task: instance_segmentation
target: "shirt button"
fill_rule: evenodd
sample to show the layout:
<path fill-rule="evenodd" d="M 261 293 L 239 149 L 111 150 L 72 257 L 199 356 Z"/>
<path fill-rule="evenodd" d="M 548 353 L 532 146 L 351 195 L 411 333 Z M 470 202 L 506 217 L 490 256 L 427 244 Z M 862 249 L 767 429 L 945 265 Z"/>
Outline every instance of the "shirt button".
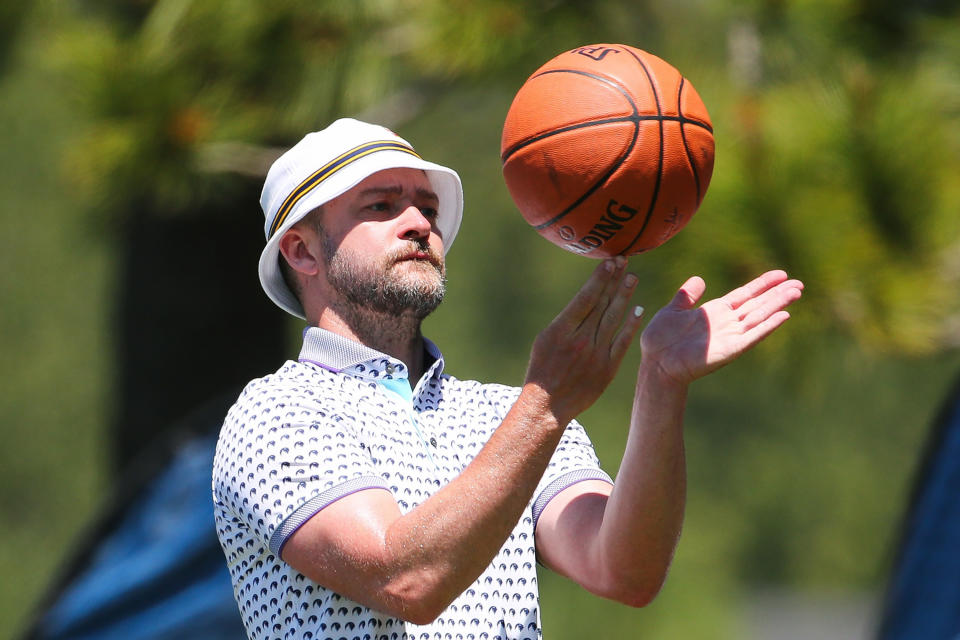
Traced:
<path fill-rule="evenodd" d="M 393 374 L 395 370 L 395 368 L 393 364 L 387 364 L 385 369 L 387 374 Z"/>
<path fill-rule="evenodd" d="M 431 446 L 436 447 L 437 447 L 437 442 L 435 438 L 436 437 L 431 437 L 429 441 Z"/>

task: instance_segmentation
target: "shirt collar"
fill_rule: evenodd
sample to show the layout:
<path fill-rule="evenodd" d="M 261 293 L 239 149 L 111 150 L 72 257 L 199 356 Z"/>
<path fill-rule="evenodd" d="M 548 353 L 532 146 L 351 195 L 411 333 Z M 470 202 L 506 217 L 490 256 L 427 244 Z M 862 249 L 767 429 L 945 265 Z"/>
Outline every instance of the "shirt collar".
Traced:
<path fill-rule="evenodd" d="M 303 333 L 303 344 L 299 357 L 299 362 L 309 362 L 335 373 L 345 373 L 375 379 L 383 378 L 392 379 L 408 378 L 407 367 L 399 360 L 360 343 L 318 327 L 307 327 Z M 434 359 L 424 373 L 424 378 L 439 378 L 443 370 L 444 363 L 442 354 L 436 345 L 428 339 L 424 338 L 424 344 L 428 357 Z"/>

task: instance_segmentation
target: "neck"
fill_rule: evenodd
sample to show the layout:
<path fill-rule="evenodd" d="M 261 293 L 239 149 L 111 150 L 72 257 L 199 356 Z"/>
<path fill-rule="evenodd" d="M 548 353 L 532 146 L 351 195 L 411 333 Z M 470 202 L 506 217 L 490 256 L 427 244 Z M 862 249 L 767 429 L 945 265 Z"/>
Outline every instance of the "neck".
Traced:
<path fill-rule="evenodd" d="M 415 385 L 423 374 L 424 366 L 424 349 L 421 328 L 421 319 L 408 312 L 399 315 L 380 312 L 366 308 L 359 308 L 350 304 L 338 309 L 327 307 L 315 318 L 308 318 L 309 323 L 365 345 L 376 350 L 396 358 L 405 364 L 408 370 L 411 386 Z"/>

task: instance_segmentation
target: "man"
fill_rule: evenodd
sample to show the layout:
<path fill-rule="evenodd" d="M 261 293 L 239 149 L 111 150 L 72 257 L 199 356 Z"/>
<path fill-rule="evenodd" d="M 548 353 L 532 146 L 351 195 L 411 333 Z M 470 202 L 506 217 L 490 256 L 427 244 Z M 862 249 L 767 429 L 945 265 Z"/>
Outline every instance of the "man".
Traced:
<path fill-rule="evenodd" d="M 772 271 L 719 299 L 695 307 L 706 286 L 700 278 L 688 279 L 671 303 L 653 318 L 641 338 L 643 354 L 625 452 L 615 483 L 600 468 L 587 435 L 574 418 L 592 404 L 610 383 L 641 322 L 642 309 L 628 303 L 637 281 L 622 258 L 603 261 L 575 297 L 535 341 L 522 389 L 459 380 L 444 373 L 441 351 L 421 335 L 420 323 L 442 300 L 445 279 L 444 256 L 458 231 L 462 210 L 461 182 L 454 171 L 422 160 L 404 139 L 381 127 L 345 119 L 306 137 L 272 165 L 263 190 L 267 243 L 260 261 L 261 283 L 278 306 L 308 321 L 300 358 L 248 386 L 225 420 L 214 465 L 214 496 L 218 531 L 250 638 L 539 638 L 540 632 L 536 561 L 574 580 L 595 594 L 639 607 L 651 601 L 663 583 L 680 533 L 686 491 L 682 419 L 688 383 L 734 359 L 789 318 L 784 308 L 801 296 L 802 283 Z"/>

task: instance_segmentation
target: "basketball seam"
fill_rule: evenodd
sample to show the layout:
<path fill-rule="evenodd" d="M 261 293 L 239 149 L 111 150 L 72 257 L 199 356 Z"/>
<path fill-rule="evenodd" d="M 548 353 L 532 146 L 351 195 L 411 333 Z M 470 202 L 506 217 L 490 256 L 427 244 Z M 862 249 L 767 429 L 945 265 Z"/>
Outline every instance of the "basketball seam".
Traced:
<path fill-rule="evenodd" d="M 680 128 L 681 139 L 694 177 L 696 192 L 696 202 L 698 207 L 701 201 L 701 187 L 700 178 L 696 164 L 695 164 L 693 155 L 688 145 L 684 127 L 681 123 Z M 678 115 L 682 116 L 682 95 L 685 84 L 685 78 L 681 77 L 681 81 L 678 89 L 677 100 Z"/>
<path fill-rule="evenodd" d="M 637 124 L 641 121 L 661 120 L 674 121 L 701 127 L 712 133 L 712 127 L 707 123 L 684 116 L 678 112 L 678 116 L 664 116 L 660 107 L 659 99 L 649 73 L 641 63 L 653 89 L 658 109 L 658 116 L 641 116 L 630 94 L 622 84 L 612 78 L 576 69 L 551 69 L 531 76 L 527 81 L 545 75 L 555 73 L 572 73 L 595 79 L 611 86 L 620 92 L 628 102 L 633 112 L 632 116 L 623 116 L 578 122 L 528 138 L 517 143 L 501 153 L 501 160 L 504 164 L 511 156 L 524 147 L 557 134 L 594 125 L 629 121 Z"/>
<path fill-rule="evenodd" d="M 501 159 L 504 164 L 517 151 L 533 143 L 556 134 L 582 127 L 590 126 L 594 124 L 604 124 L 608 122 L 628 121 L 632 118 L 640 116 L 636 104 L 624 86 L 610 78 L 584 71 L 575 69 L 552 69 L 531 76 L 527 82 L 544 75 L 555 73 L 572 73 L 594 79 L 613 87 L 623 95 L 632 110 L 632 116 L 619 116 L 597 120 L 579 122 L 567 125 L 561 129 L 554 130 L 531 137 L 516 143 L 501 154 Z"/>
<path fill-rule="evenodd" d="M 683 116 L 678 119 L 683 124 L 687 124 L 700 127 L 704 129 L 712 134 L 714 133 L 712 126 L 709 124 L 693 118 L 685 116 Z"/>
<path fill-rule="evenodd" d="M 634 125 L 633 137 L 626 151 L 620 156 L 616 160 L 605 174 L 588 189 L 574 202 L 548 221 L 532 226 L 538 231 L 546 228 L 556 223 L 576 208 L 603 186 L 629 156 L 635 147 L 639 132 L 639 123 L 632 118 L 639 118 L 639 113 L 636 105 L 626 88 L 609 78 L 575 69 L 552 69 L 532 76 L 531 79 L 545 74 L 567 72 L 589 77 L 611 86 L 621 93 L 627 100 L 633 112 L 633 116 L 625 121 L 633 121 Z M 503 154 L 503 163 L 519 149 L 533 142 L 533 140 L 528 140 L 516 145 Z M 596 123 L 581 123 L 573 128 L 585 127 Z M 661 113 L 658 100 L 658 114 Z M 541 139 L 549 136 L 544 134 Z"/>
<path fill-rule="evenodd" d="M 501 159 L 503 164 L 518 151 L 532 144 L 553 136 L 581 128 L 585 128 L 598 125 L 622 122 L 631 122 L 635 124 L 645 121 L 677 122 L 683 125 L 698 126 L 712 133 L 712 128 L 699 121 L 680 115 L 676 116 L 660 115 L 632 115 L 630 116 L 619 116 L 575 123 L 534 136 L 517 143 L 502 154 Z"/>
<path fill-rule="evenodd" d="M 633 240 L 621 251 L 619 255 L 626 255 L 629 250 L 635 245 L 643 234 L 650 220 L 658 199 L 662 179 L 664 156 L 664 139 L 663 120 L 661 119 L 659 123 L 660 134 L 659 147 L 659 157 L 657 174 L 651 201 L 645 218 L 639 230 Z M 647 77 L 649 83 L 656 103 L 658 115 L 662 116 L 662 108 L 659 94 L 650 72 L 646 65 L 640 57 L 636 55 L 631 48 L 626 47 L 627 52 L 638 62 Z"/>

